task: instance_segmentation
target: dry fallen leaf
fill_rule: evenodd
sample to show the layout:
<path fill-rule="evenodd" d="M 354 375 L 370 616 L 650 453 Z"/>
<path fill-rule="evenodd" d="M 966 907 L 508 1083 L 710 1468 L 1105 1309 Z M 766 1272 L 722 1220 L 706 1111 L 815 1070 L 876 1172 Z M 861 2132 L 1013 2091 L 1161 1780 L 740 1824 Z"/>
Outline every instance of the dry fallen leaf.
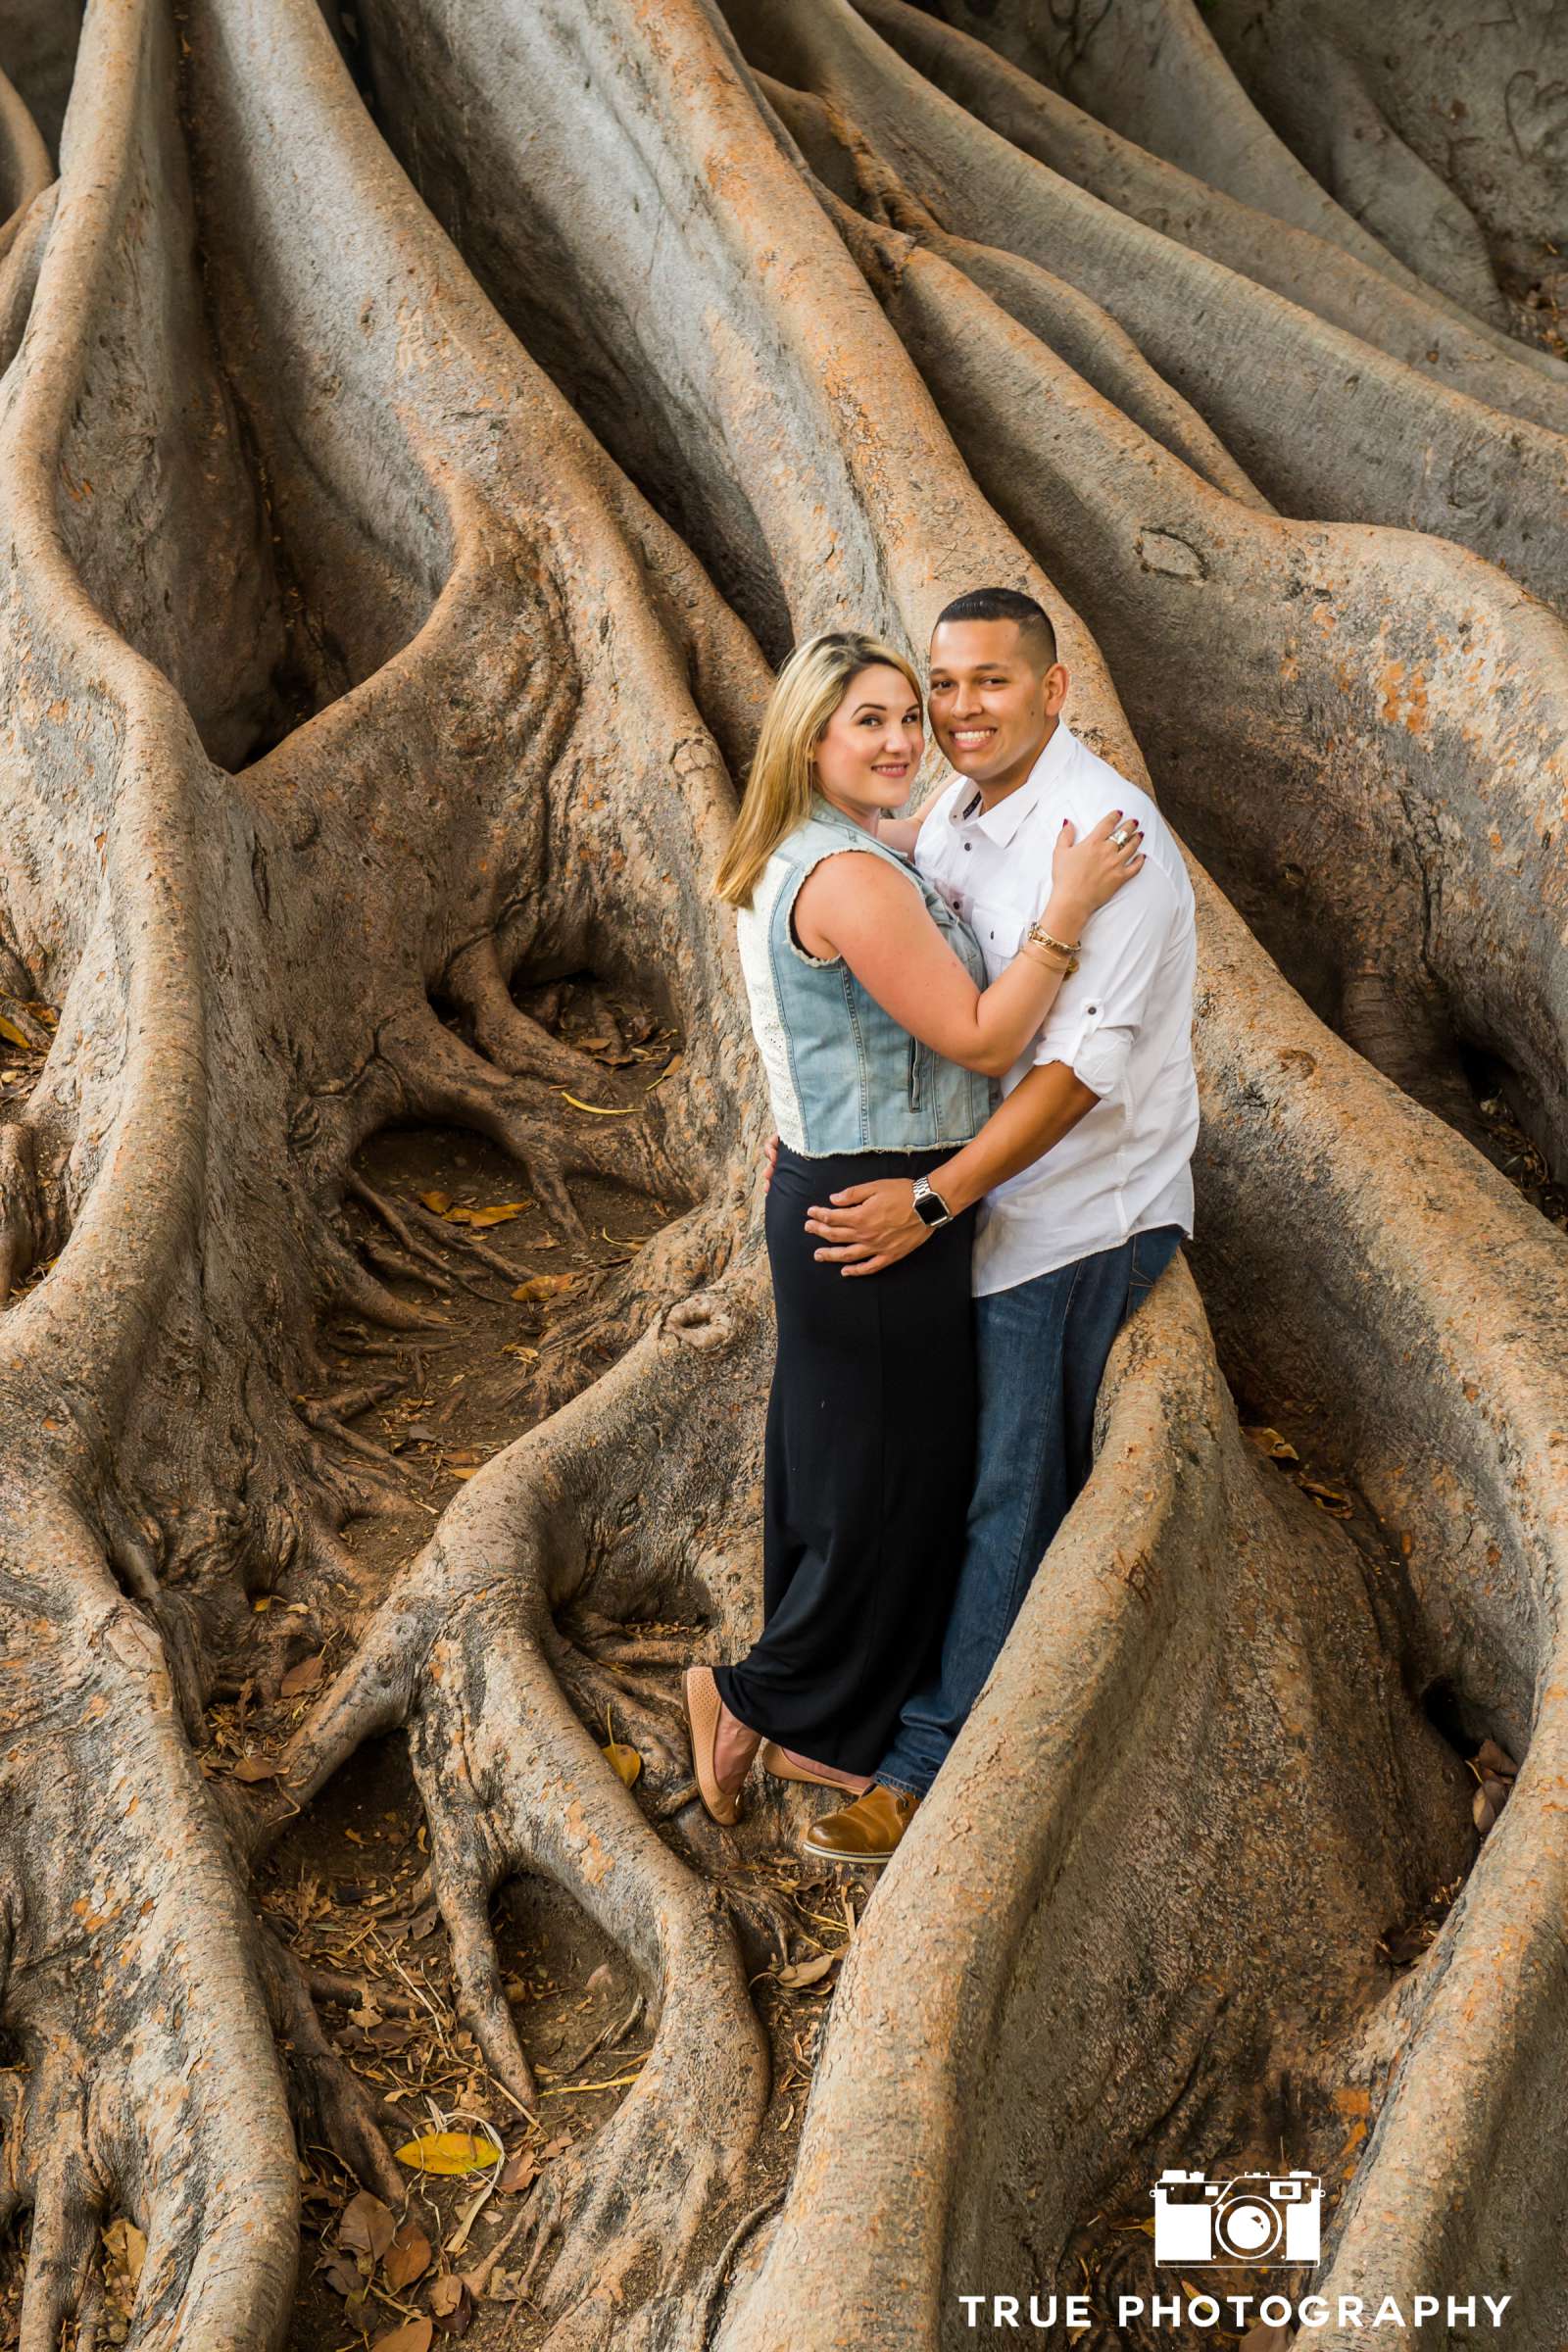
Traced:
<path fill-rule="evenodd" d="M 4 1015 L 0 1013 L 0 1037 L 12 1044 L 26 1049 L 31 1049 L 32 1042 L 22 1029 Z"/>
<path fill-rule="evenodd" d="M 1325 1485 L 1302 1477 L 1298 1482 L 1303 1492 L 1310 1495 L 1317 1506 L 1336 1518 L 1347 1518 L 1353 1514 L 1353 1504 L 1349 1497 Z"/>
<path fill-rule="evenodd" d="M 466 2333 L 474 2316 L 474 2300 L 465 2278 L 450 2275 L 437 2279 L 429 2290 L 430 2309 L 435 2326 L 445 2334 L 460 2335 Z"/>
<path fill-rule="evenodd" d="M 360 2191 L 346 2207 L 339 2226 L 339 2236 L 342 2243 L 354 2251 L 367 2253 L 376 2260 L 382 2259 L 393 2243 L 397 2226 L 389 2209 L 384 2202 L 368 2191 Z"/>
<path fill-rule="evenodd" d="M 533 1275 L 514 1289 L 512 1296 L 515 1301 L 527 1303 L 537 1302 L 559 1295 L 570 1288 L 575 1278 L 568 1274 L 555 1275 Z"/>
<path fill-rule="evenodd" d="M 383 2259 L 383 2272 L 388 2285 L 394 2293 L 400 2293 L 420 2277 L 429 2267 L 432 2257 L 430 2241 L 414 2222 L 406 2219 L 398 2228 L 391 2245 Z"/>
<path fill-rule="evenodd" d="M 502 2150 L 484 2135 L 463 2132 L 434 2132 L 421 2135 L 395 2150 L 398 2161 L 417 2171 L 447 2177 L 462 2177 L 483 2170 L 502 2159 Z"/>
<path fill-rule="evenodd" d="M 280 1692 L 286 1698 L 315 1690 L 321 1682 L 324 1674 L 324 1653 L 318 1653 L 299 1662 L 285 1673 L 280 1684 Z"/>
<path fill-rule="evenodd" d="M 132 2289 L 138 2284 L 147 2249 L 147 2237 L 134 2224 L 120 2216 L 101 2233 L 113 2269 L 122 2274 Z"/>
<path fill-rule="evenodd" d="M 258 1755 L 242 1757 L 233 1768 L 233 1777 L 243 1783 L 255 1783 L 278 1777 L 281 1768 L 279 1762 Z"/>
<path fill-rule="evenodd" d="M 808 1960 L 790 1964 L 778 1972 L 777 1982 L 786 1989 L 801 1989 L 820 1982 L 843 1956 L 840 1950 L 820 1954 Z"/>
<path fill-rule="evenodd" d="M 642 1772 L 642 1757 L 636 1749 L 622 1743 L 612 1741 L 602 1751 L 622 1783 L 628 1788 L 634 1785 Z"/>
<path fill-rule="evenodd" d="M 439 1190 L 432 1190 L 421 1193 L 418 1198 L 421 1203 L 436 1214 L 444 1216 L 452 1206 L 451 1196 Z"/>
<path fill-rule="evenodd" d="M 371 2352 L 429 2352 L 434 2332 L 432 2323 L 428 2318 L 420 2317 L 373 2339 Z"/>
<path fill-rule="evenodd" d="M 1253 1446 L 1270 1458 L 1295 1461 L 1299 1458 L 1296 1448 L 1287 1442 L 1278 1431 L 1270 1426 L 1245 1427 L 1244 1434 Z"/>
<path fill-rule="evenodd" d="M 539 2176 L 540 2166 L 534 2155 L 529 2150 L 519 2150 L 507 2161 L 496 2183 L 500 2192 L 514 2195 L 523 2193 Z"/>
<path fill-rule="evenodd" d="M 319 2275 L 339 2297 L 362 2297 L 366 2282 L 364 2275 L 358 2267 L 341 2254 L 322 2265 Z"/>
<path fill-rule="evenodd" d="M 634 1106 L 600 1106 L 585 1102 L 565 1090 L 561 1090 L 563 1098 L 571 1106 L 588 1113 L 599 1116 L 613 1116 L 630 1115 Z"/>
<path fill-rule="evenodd" d="M 522 1214 L 533 1205 L 531 1200 L 523 1200 L 518 1201 L 495 1204 L 477 1209 L 469 1213 L 467 1220 L 470 1228 L 482 1230 L 511 1220 Z"/>

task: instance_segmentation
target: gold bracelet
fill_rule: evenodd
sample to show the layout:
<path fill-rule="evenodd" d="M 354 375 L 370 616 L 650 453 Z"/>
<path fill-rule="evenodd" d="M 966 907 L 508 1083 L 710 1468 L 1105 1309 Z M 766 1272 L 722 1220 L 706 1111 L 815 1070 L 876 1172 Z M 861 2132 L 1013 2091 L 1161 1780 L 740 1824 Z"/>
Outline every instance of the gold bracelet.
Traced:
<path fill-rule="evenodd" d="M 1017 952 L 1066 977 L 1078 968 L 1078 956 L 1069 951 L 1059 956 L 1055 952 L 1055 942 L 1050 949 L 1032 937 L 1026 937 Z"/>
<path fill-rule="evenodd" d="M 1081 943 L 1067 943 L 1054 937 L 1037 920 L 1030 926 L 1026 936 L 1031 941 L 1055 950 L 1065 956 L 1076 957 Z"/>
<path fill-rule="evenodd" d="M 1022 953 L 1033 956 L 1037 962 L 1042 962 L 1042 951 L 1051 957 L 1051 971 L 1059 971 L 1063 978 L 1069 978 L 1079 967 L 1079 950 L 1069 947 L 1064 939 L 1055 939 L 1037 922 L 1033 922 L 1022 937 Z"/>

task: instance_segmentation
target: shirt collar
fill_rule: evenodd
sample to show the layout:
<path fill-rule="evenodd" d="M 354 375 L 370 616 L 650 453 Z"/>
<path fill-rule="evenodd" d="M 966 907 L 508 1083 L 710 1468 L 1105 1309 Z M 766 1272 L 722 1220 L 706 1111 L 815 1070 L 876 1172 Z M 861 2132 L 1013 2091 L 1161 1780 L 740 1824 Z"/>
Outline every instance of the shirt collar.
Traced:
<path fill-rule="evenodd" d="M 1059 720 L 1024 782 L 986 812 L 980 810 L 978 788 L 972 788 L 955 804 L 954 816 L 956 822 L 971 823 L 998 847 L 1008 847 L 1024 819 L 1059 778 L 1076 743 L 1064 721 Z"/>

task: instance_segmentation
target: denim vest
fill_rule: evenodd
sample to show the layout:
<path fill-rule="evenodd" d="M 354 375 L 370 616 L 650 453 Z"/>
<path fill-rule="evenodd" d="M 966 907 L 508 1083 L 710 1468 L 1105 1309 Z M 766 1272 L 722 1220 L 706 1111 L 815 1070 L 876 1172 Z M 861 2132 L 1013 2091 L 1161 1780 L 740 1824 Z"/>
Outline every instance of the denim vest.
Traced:
<path fill-rule="evenodd" d="M 778 845 L 758 880 L 752 906 L 738 913 L 738 939 L 756 1038 L 763 1062 L 780 1141 L 803 1155 L 817 1157 L 866 1151 L 919 1151 L 970 1141 L 991 1113 L 993 1081 L 945 1059 L 901 1027 L 860 985 L 841 956 L 826 961 L 809 956 L 798 944 L 791 925 L 795 901 L 806 878 L 824 858 L 851 850 L 884 857 L 921 896 L 928 912 L 981 990 L 987 985 L 983 956 L 972 933 L 914 868 L 818 797 L 809 818 Z"/>

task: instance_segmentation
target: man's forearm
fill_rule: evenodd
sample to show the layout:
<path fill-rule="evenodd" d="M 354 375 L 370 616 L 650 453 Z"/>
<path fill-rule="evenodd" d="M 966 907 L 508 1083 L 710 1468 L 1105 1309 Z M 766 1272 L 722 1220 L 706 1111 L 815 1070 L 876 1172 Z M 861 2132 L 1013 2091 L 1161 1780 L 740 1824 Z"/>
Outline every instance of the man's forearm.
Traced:
<path fill-rule="evenodd" d="M 1005 1099 L 974 1139 L 930 1174 L 931 1188 L 955 1214 L 968 1207 L 999 1184 L 1047 1154 L 1101 1100 L 1064 1063 L 1053 1062 L 1033 1069 Z"/>

